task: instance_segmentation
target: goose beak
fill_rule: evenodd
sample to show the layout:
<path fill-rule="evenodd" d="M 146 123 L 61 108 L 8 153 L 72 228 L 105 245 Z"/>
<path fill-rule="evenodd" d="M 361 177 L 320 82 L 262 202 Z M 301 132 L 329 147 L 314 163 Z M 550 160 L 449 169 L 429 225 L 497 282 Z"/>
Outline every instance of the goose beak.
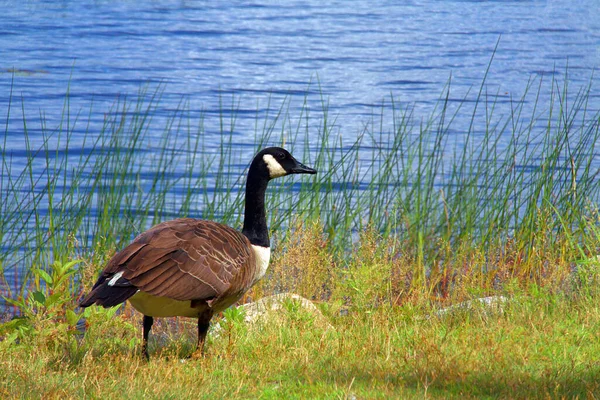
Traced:
<path fill-rule="evenodd" d="M 290 173 L 293 174 L 316 174 L 317 170 L 314 169 L 306 166 L 296 160 L 296 165 L 290 169 Z"/>

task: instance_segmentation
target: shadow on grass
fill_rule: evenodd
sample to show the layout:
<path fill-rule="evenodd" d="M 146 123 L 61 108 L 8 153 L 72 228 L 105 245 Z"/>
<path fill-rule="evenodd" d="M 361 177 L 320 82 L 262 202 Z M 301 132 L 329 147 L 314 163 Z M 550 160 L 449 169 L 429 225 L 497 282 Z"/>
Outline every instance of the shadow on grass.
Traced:
<path fill-rule="evenodd" d="M 366 370 L 354 367 L 350 369 L 330 371 L 327 377 L 338 384 L 345 385 L 339 381 L 342 375 L 349 386 L 352 381 L 355 392 L 359 393 L 361 388 L 386 387 L 393 392 L 401 389 L 414 390 L 418 393 L 426 393 L 431 396 L 443 398 L 528 398 L 595 398 L 600 392 L 600 361 L 591 365 L 578 367 L 573 371 L 567 371 L 559 369 L 547 369 L 540 377 L 536 371 L 508 371 L 501 373 L 483 371 L 468 372 L 457 370 L 435 376 L 430 374 L 421 378 L 412 374 L 405 374 L 370 373 Z"/>

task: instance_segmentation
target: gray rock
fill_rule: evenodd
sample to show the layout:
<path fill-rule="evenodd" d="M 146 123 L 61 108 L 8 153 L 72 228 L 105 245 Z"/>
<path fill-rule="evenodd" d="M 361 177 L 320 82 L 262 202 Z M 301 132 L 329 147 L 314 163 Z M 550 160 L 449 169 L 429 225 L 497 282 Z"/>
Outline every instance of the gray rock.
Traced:
<path fill-rule="evenodd" d="M 294 302 L 305 310 L 318 316 L 322 316 L 321 312 L 318 309 L 311 301 L 296 294 L 290 293 L 282 293 L 265 297 L 255 302 L 242 305 L 243 310 L 245 314 L 245 321 L 249 323 L 255 322 L 262 317 L 271 312 L 277 311 L 285 309 L 285 303 L 290 301 Z"/>
<path fill-rule="evenodd" d="M 289 307 L 289 303 L 292 302 L 294 306 L 299 307 L 313 315 L 317 323 L 327 329 L 335 329 L 321 312 L 314 304 L 313 302 L 296 294 L 290 293 L 281 293 L 275 295 L 264 297 L 255 302 L 243 304 L 238 307 L 244 314 L 244 320 L 248 325 L 252 325 L 266 318 L 273 319 L 280 317 L 284 317 Z M 213 324 L 210 334 L 218 336 L 222 329 L 219 323 Z"/>
<path fill-rule="evenodd" d="M 439 317 L 445 316 L 457 312 L 464 311 L 481 310 L 484 314 L 497 313 L 502 313 L 504 310 L 503 306 L 506 304 L 509 298 L 502 296 L 489 296 L 475 299 L 455 304 L 443 309 L 437 311 L 432 315 Z"/>

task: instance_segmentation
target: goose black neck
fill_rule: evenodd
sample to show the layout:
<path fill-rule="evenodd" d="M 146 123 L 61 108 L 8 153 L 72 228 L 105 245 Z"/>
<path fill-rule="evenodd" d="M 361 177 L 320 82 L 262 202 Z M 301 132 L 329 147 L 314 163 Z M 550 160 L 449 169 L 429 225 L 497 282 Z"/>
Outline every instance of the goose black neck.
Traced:
<path fill-rule="evenodd" d="M 245 202 L 245 210 L 244 223 L 242 233 L 250 240 L 251 244 L 263 247 L 270 247 L 270 243 L 266 219 L 265 200 L 265 196 L 268 180 L 262 176 L 258 175 L 252 168 L 249 172 L 246 185 Z"/>

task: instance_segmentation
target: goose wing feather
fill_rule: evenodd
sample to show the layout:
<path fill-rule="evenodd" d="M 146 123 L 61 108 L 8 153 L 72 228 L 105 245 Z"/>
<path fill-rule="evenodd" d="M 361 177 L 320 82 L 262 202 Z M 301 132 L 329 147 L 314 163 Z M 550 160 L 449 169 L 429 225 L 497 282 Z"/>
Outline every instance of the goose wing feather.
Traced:
<path fill-rule="evenodd" d="M 153 295 L 167 297 L 179 300 L 207 300 L 220 297 L 228 291 L 234 281 L 244 281 L 246 276 L 253 276 L 253 269 L 256 265 L 254 253 L 247 238 L 239 232 L 227 226 L 215 222 L 185 218 L 161 223 L 140 235 L 128 246 L 112 258 L 102 274 L 105 280 L 122 271 L 121 277 L 116 283 L 121 285 L 129 283 L 140 290 Z"/>

